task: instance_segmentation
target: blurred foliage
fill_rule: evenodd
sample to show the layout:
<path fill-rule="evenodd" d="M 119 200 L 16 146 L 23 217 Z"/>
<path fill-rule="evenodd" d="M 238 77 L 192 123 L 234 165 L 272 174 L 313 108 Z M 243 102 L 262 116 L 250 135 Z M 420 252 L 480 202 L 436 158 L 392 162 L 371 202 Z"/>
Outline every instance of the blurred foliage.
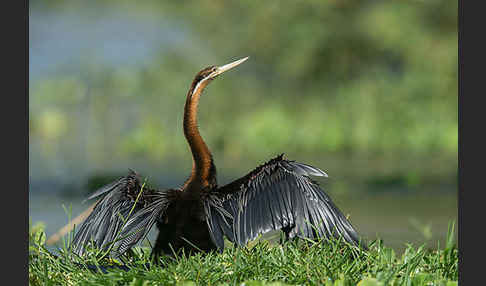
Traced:
<path fill-rule="evenodd" d="M 212 83 L 202 97 L 199 116 L 201 132 L 212 150 L 218 166 L 233 172 L 245 171 L 284 151 L 290 158 L 316 164 L 333 174 L 348 172 L 367 177 L 371 173 L 385 178 L 400 173 L 411 185 L 420 183 L 420 177 L 430 174 L 448 178 L 454 182 L 457 170 L 458 115 L 457 110 L 457 2 L 444 0 L 424 1 L 219 1 L 146 1 L 136 4 L 126 1 L 117 2 L 118 7 L 144 17 L 163 17 L 178 27 L 186 27 L 191 44 L 173 48 L 165 48 L 147 65 L 135 68 L 111 68 L 88 59 L 78 68 L 80 76 L 60 75 L 30 82 L 30 142 L 43 146 L 37 151 L 46 160 L 53 156 L 64 156 L 65 160 L 87 160 L 90 166 L 101 169 L 137 167 L 137 162 L 160 167 L 162 162 L 187 170 L 191 164 L 189 150 L 182 134 L 182 111 L 186 92 L 194 74 L 205 66 L 222 64 L 249 55 L 249 61 Z M 31 5 L 53 10 L 81 8 L 86 2 L 34 1 Z M 98 5 L 111 9 L 115 4 L 110 1 L 98 1 Z"/>

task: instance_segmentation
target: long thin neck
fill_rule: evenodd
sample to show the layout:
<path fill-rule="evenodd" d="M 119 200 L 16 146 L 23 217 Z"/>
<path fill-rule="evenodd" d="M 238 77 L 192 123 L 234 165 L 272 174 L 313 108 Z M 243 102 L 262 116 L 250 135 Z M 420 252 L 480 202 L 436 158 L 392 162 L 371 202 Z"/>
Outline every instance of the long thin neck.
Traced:
<path fill-rule="evenodd" d="M 201 86 L 193 93 L 194 84 L 189 91 L 184 108 L 184 117 L 183 122 L 184 134 L 187 140 L 191 150 L 193 159 L 193 164 L 190 178 L 186 183 L 186 185 L 191 182 L 199 179 L 202 185 L 206 186 L 211 182 L 212 170 L 214 167 L 211 153 L 199 132 L 197 118 L 197 113 L 200 96 L 207 83 Z"/>

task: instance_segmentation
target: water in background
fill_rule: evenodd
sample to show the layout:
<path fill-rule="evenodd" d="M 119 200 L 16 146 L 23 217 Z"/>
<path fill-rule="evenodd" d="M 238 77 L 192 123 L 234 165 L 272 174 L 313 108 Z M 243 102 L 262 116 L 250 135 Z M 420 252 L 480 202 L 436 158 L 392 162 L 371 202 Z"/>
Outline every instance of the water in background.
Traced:
<path fill-rule="evenodd" d="M 347 215 L 360 234 L 368 240 L 379 238 L 384 240 L 385 245 L 392 247 L 398 252 L 402 252 L 408 243 L 419 245 L 426 243 L 428 247 L 435 248 L 439 246 L 444 246 L 448 223 L 453 220 L 457 221 L 457 199 L 453 192 L 445 192 L 441 194 L 406 194 L 400 193 L 368 195 L 361 195 L 354 197 L 332 196 L 338 207 Z M 29 214 L 32 222 L 44 222 L 47 237 L 51 236 L 72 219 L 88 208 L 92 202 L 82 202 L 84 198 L 78 197 L 66 197 L 58 194 L 48 193 L 39 193 L 31 192 L 29 196 Z M 156 231 L 155 226 L 148 238 L 153 242 Z"/>

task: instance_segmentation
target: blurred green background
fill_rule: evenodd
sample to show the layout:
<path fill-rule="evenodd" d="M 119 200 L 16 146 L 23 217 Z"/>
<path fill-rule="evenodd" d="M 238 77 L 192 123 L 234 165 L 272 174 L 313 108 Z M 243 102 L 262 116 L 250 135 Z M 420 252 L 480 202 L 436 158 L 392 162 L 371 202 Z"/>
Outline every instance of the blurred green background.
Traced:
<path fill-rule="evenodd" d="M 48 236 L 68 221 L 61 205 L 72 204 L 73 217 L 87 207 L 79 201 L 97 186 L 125 173 L 130 167 L 145 175 L 154 186 L 175 187 L 183 182 L 191 169 L 191 156 L 182 131 L 182 113 L 186 93 L 195 74 L 206 66 L 224 64 L 245 56 L 251 57 L 247 62 L 217 79 L 207 89 L 200 103 L 199 121 L 201 132 L 213 153 L 221 185 L 240 176 L 280 153 L 286 153 L 288 158 L 320 167 L 330 175 L 328 179 L 319 180 L 360 232 L 370 239 L 378 237 L 400 250 L 406 242 L 427 243 L 432 247 L 445 237 L 448 221 L 457 218 L 457 158 L 458 122 L 457 101 L 458 79 L 457 1 L 199 1 L 38 1 L 29 1 L 29 141 L 30 219 L 45 221 Z"/>

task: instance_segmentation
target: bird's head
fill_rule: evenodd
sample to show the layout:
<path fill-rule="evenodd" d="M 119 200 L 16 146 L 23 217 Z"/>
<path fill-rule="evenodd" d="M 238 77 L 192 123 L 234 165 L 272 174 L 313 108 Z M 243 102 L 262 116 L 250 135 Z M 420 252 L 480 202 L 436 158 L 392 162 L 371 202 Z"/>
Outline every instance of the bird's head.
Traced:
<path fill-rule="evenodd" d="M 224 72 L 229 70 L 237 66 L 242 63 L 248 59 L 248 57 L 246 57 L 230 63 L 222 66 L 211 66 L 204 69 L 198 72 L 192 84 L 191 92 L 190 96 L 192 97 L 193 95 L 202 91 L 207 85 L 211 81 L 218 76 Z"/>

